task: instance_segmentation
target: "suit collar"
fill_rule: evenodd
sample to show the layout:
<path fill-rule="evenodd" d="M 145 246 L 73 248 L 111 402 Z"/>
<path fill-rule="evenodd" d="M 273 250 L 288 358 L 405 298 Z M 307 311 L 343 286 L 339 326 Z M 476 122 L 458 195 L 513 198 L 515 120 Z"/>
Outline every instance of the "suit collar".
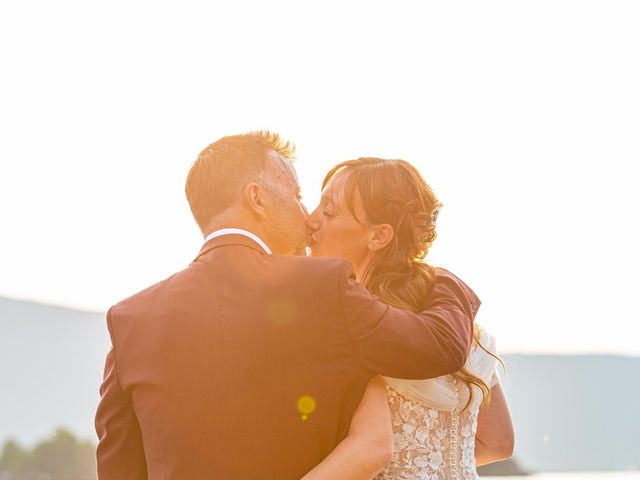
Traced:
<path fill-rule="evenodd" d="M 239 228 L 223 228 L 210 233 L 205 239 L 205 243 L 213 239 L 224 235 L 235 234 L 243 235 L 250 238 L 260 245 L 264 249 L 267 254 L 272 254 L 271 250 L 261 238 L 255 234 L 247 230 Z"/>
<path fill-rule="evenodd" d="M 244 246 L 254 250 L 263 255 L 267 255 L 264 249 L 254 240 L 244 235 L 235 233 L 233 234 L 227 234 L 213 238 L 205 243 L 194 261 L 214 249 L 229 246 Z"/>

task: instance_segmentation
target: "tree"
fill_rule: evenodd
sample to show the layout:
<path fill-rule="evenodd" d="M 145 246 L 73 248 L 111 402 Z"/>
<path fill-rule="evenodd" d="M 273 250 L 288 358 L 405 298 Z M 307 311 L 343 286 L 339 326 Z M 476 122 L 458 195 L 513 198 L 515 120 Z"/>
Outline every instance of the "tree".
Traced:
<path fill-rule="evenodd" d="M 0 480 L 94 480 L 96 476 L 95 447 L 91 442 L 78 440 L 72 433 L 64 429 L 58 429 L 51 438 L 38 444 L 31 450 L 26 450 L 14 441 L 5 442 L 0 459 Z"/>
<path fill-rule="evenodd" d="M 0 457 L 0 479 L 4 479 L 4 472 L 18 472 L 22 471 L 22 467 L 28 454 L 18 443 L 12 440 L 8 440 L 5 444 L 2 450 L 2 453 Z"/>

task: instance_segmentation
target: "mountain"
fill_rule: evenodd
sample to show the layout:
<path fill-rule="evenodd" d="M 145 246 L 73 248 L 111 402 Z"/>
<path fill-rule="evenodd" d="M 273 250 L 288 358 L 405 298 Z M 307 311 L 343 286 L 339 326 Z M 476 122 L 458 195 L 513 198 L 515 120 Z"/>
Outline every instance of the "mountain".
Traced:
<path fill-rule="evenodd" d="M 566 356 L 536 355 L 505 355 L 509 378 L 503 383 L 510 403 L 516 430 L 516 450 L 513 464 L 526 471 L 557 471 L 582 470 L 595 471 L 622 470 L 640 467 L 640 382 L 640 358 L 599 355 Z M 94 440 L 93 420 L 105 356 L 110 344 L 103 314 L 0 298 L 0 443 L 11 437 L 29 445 L 50 435 L 59 426 L 67 427 L 82 437 Z"/>
<path fill-rule="evenodd" d="M 110 343 L 103 314 L 86 312 L 22 301 L 0 298 L 0 442 L 10 437 L 26 444 L 31 444 L 52 434 L 56 426 L 67 426 L 80 436 L 94 440 L 93 417 L 98 400 L 104 359 Z"/>
<path fill-rule="evenodd" d="M 516 457 L 526 471 L 559 471 L 574 470 L 597 471 L 639 469 L 640 463 L 640 358 L 599 355 L 561 356 L 521 355 L 509 355 L 505 357 L 508 368 L 508 378 L 503 384 L 509 401 L 516 430 Z"/>

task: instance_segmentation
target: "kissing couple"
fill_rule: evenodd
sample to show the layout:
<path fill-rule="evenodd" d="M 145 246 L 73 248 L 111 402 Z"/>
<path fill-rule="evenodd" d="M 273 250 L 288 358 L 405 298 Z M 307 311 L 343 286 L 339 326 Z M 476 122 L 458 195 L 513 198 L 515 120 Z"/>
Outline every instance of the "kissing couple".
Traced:
<path fill-rule="evenodd" d="M 98 478 L 102 480 L 299 479 L 477 479 L 476 466 L 510 457 L 513 447 L 513 427 L 496 371 L 499 361 L 492 336 L 473 322 L 481 302 L 471 289 L 451 272 L 422 262 L 436 236 L 435 221 L 441 204 L 417 170 L 406 161 L 365 158 L 338 163 L 323 179 L 321 203 L 310 215 L 301 200 L 291 144 L 266 131 L 224 137 L 204 149 L 192 166 L 186 181 L 186 197 L 205 241 L 198 255 L 184 270 L 116 304 L 108 311 L 107 322 L 112 344 L 107 356 L 96 417 Z"/>

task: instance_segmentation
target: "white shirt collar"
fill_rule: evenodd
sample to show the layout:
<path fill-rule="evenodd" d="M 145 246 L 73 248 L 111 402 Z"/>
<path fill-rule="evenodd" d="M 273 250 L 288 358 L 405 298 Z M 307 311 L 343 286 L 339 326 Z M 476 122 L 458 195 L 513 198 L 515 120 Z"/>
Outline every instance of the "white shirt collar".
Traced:
<path fill-rule="evenodd" d="M 205 238 L 204 243 L 206 243 L 211 240 L 218 237 L 225 235 L 233 234 L 242 235 L 252 239 L 262 247 L 267 254 L 272 254 L 272 252 L 265 242 L 256 235 L 248 231 L 242 229 L 234 228 L 226 228 L 215 231 L 210 234 Z"/>

